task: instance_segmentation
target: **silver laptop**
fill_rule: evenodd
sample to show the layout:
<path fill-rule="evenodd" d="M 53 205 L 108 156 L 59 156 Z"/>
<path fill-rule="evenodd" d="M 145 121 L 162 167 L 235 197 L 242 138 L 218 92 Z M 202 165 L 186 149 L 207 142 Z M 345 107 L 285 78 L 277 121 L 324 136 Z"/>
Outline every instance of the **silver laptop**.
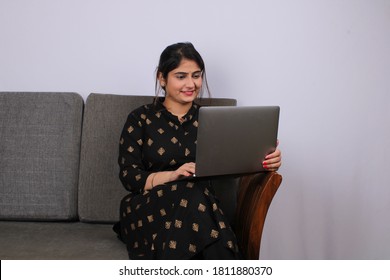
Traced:
<path fill-rule="evenodd" d="M 262 167 L 262 162 L 267 154 L 273 152 L 276 148 L 280 108 L 279 106 L 257 106 L 239 107 L 223 106 L 221 107 L 201 107 L 199 113 L 199 123 L 197 139 L 196 158 L 196 170 L 193 177 L 203 177 L 225 175 L 252 173 L 266 170 Z"/>

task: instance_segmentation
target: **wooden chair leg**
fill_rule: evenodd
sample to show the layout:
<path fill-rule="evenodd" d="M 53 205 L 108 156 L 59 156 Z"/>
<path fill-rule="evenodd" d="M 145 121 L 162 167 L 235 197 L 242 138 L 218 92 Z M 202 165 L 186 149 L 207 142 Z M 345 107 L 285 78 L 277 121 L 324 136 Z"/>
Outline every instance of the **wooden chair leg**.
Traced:
<path fill-rule="evenodd" d="M 234 224 L 235 231 L 242 254 L 247 259 L 259 259 L 259 255 L 262 233 L 267 213 L 273 198 L 277 191 L 282 181 L 282 176 L 275 172 L 264 172 L 243 176 L 241 179 L 240 185 L 238 193 L 238 198 Z"/>

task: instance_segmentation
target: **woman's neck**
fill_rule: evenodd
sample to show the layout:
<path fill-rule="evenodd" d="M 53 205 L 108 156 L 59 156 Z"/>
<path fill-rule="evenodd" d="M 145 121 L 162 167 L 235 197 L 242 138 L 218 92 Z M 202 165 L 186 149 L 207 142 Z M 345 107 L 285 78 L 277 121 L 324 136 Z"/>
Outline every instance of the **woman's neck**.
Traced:
<path fill-rule="evenodd" d="M 168 111 L 172 114 L 178 117 L 179 120 L 184 116 L 184 114 L 185 116 L 192 106 L 192 102 L 184 103 L 174 102 L 176 101 L 169 99 L 171 98 L 165 98 L 163 104 Z"/>

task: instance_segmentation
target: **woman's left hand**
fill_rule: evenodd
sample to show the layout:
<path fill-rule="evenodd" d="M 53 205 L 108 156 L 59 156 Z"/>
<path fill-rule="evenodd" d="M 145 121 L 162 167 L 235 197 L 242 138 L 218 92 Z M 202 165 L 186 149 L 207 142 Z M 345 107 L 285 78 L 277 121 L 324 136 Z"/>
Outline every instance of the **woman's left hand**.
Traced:
<path fill-rule="evenodd" d="M 281 165 L 282 164 L 281 159 L 282 159 L 281 152 L 277 147 L 276 150 L 272 153 L 268 154 L 265 158 L 265 159 L 262 163 L 264 168 L 269 171 L 277 171 Z"/>

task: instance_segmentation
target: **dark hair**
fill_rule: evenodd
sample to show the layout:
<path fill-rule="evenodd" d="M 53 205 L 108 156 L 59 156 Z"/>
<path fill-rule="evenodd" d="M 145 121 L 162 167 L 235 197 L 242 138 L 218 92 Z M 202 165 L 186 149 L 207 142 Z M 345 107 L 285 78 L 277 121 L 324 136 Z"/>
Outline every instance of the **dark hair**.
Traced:
<path fill-rule="evenodd" d="M 156 98 L 161 90 L 165 90 L 159 84 L 158 80 L 160 73 L 164 79 L 167 79 L 169 72 L 177 68 L 180 64 L 183 59 L 191 60 L 197 63 L 200 68 L 202 72 L 202 77 L 203 83 L 202 87 L 200 91 L 199 97 L 202 97 L 204 88 L 205 88 L 210 96 L 210 93 L 206 77 L 205 65 L 203 60 L 200 54 L 195 48 L 192 43 L 188 42 L 179 43 L 173 44 L 165 48 L 163 52 L 161 53 L 159 63 L 156 70 L 156 85 L 155 83 Z"/>

